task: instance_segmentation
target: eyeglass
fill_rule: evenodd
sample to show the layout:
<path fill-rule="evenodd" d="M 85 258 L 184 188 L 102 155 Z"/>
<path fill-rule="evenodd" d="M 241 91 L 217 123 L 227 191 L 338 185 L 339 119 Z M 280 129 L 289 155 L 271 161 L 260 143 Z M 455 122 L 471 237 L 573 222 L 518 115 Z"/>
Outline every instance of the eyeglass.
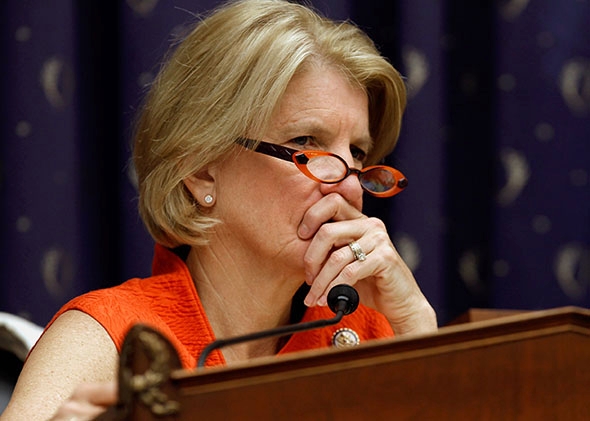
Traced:
<path fill-rule="evenodd" d="M 360 170 L 349 167 L 343 158 L 331 152 L 315 150 L 298 150 L 271 143 L 244 138 L 238 138 L 236 143 L 250 150 L 263 154 L 294 163 L 301 172 L 309 178 L 317 182 L 328 184 L 335 184 L 341 182 L 351 174 L 357 174 L 361 187 L 370 194 L 377 197 L 390 197 L 400 192 L 407 187 L 408 181 L 400 171 L 392 167 L 381 165 L 370 166 Z"/>

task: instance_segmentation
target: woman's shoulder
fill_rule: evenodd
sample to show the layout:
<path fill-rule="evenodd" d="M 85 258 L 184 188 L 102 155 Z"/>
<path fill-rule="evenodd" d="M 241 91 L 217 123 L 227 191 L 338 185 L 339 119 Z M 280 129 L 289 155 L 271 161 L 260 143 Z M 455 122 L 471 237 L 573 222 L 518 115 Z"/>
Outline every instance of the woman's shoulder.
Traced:
<path fill-rule="evenodd" d="M 27 358 L 6 413 L 7 419 L 48 419 L 63 399 L 71 394 L 76 385 L 87 382 L 111 381 L 116 379 L 118 355 L 115 347 L 103 328 L 91 317 L 81 312 L 73 310 L 61 314 L 43 334 Z"/>

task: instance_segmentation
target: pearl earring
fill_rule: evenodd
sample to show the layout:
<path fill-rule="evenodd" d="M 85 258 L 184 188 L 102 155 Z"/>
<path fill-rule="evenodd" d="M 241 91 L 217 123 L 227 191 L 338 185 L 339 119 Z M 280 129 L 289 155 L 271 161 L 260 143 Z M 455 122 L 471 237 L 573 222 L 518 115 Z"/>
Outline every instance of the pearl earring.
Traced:
<path fill-rule="evenodd" d="M 213 201 L 213 196 L 209 194 L 207 194 L 204 198 L 205 203 L 207 204 L 211 204 Z"/>

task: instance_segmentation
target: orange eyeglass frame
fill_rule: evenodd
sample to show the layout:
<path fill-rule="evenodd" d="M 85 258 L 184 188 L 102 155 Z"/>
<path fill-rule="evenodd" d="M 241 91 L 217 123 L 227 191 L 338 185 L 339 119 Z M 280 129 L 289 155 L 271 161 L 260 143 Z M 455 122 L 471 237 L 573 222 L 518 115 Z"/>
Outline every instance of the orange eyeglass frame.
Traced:
<path fill-rule="evenodd" d="M 298 150 L 275 144 L 246 138 L 239 138 L 236 143 L 250 150 L 280 159 L 294 163 L 301 172 L 309 178 L 320 183 L 331 184 L 335 184 L 342 181 L 352 174 L 356 174 L 362 187 L 367 193 L 379 198 L 391 197 L 403 191 L 408 186 L 408 181 L 401 171 L 389 166 L 381 165 L 375 165 L 360 169 L 350 168 L 344 159 L 338 155 L 328 151 L 312 150 Z M 319 178 L 309 171 L 307 164 L 310 159 L 319 156 L 329 156 L 337 158 L 343 165 L 346 169 L 346 173 L 342 178 L 328 180 Z M 394 186 L 390 189 L 384 192 L 372 191 L 365 186 L 362 181 L 365 175 L 376 170 L 384 171 L 392 175 L 396 181 Z"/>

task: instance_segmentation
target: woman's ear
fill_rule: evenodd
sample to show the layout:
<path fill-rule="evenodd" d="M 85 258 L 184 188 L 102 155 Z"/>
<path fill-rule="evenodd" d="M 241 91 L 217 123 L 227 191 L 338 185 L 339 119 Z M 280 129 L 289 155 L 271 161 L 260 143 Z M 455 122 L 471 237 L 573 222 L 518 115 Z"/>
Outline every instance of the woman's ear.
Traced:
<path fill-rule="evenodd" d="M 211 167 L 202 170 L 197 173 L 191 175 L 183 180 L 186 187 L 193 197 L 196 203 L 203 207 L 210 207 L 214 205 L 215 201 L 215 179 L 213 174 L 214 172 Z"/>

